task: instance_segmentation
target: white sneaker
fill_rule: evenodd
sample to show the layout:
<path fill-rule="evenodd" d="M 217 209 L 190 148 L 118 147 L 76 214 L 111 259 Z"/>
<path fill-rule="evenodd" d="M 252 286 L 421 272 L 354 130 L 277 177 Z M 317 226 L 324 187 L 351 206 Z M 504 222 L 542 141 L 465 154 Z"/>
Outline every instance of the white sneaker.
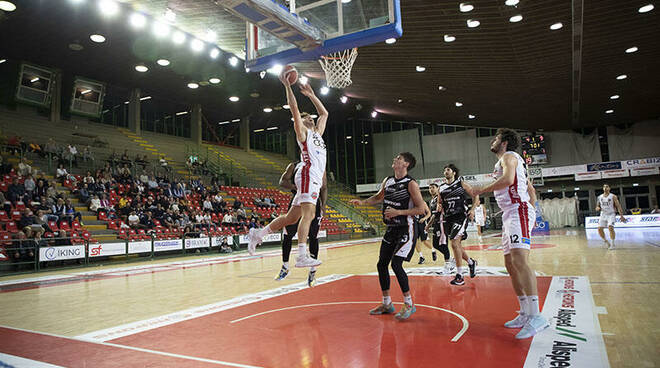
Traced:
<path fill-rule="evenodd" d="M 296 262 L 295 267 L 303 268 L 306 267 L 315 267 L 321 265 L 322 262 L 313 258 L 312 259 L 309 255 L 305 254 L 306 255 L 299 256 L 296 258 Z"/>
<path fill-rule="evenodd" d="M 613 246 L 612 245 L 608 240 L 604 240 L 605 245 L 607 249 L 609 249 Z"/>
<path fill-rule="evenodd" d="M 455 270 L 454 264 L 453 266 L 451 262 L 445 262 L 444 268 L 443 269 L 443 273 L 446 274 L 450 275 L 454 273 L 454 268 Z"/>
<path fill-rule="evenodd" d="M 615 249 L 615 245 L 614 241 L 610 241 L 608 244 L 608 250 L 613 250 Z"/>
<path fill-rule="evenodd" d="M 256 255 L 256 249 L 257 245 L 261 244 L 262 240 L 262 238 L 259 234 L 259 230 L 255 228 L 251 228 L 249 232 L 248 237 L 248 244 L 247 248 L 250 255 L 252 256 Z"/>
<path fill-rule="evenodd" d="M 528 318 L 527 316 L 519 313 L 516 318 L 505 323 L 504 322 L 504 327 L 509 328 L 523 328 Z"/>
<path fill-rule="evenodd" d="M 543 316 L 539 314 L 540 315 L 530 316 L 521 330 L 516 336 L 517 339 L 525 339 L 531 337 L 544 330 L 550 326 L 547 320 Z"/>

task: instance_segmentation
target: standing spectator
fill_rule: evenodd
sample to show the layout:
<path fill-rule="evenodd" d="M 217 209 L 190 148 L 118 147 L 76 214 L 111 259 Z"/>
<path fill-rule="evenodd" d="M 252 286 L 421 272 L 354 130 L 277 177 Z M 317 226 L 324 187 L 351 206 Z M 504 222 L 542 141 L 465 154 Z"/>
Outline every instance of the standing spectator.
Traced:
<path fill-rule="evenodd" d="M 32 176 L 33 175 L 28 174 L 23 184 L 25 188 L 26 193 L 30 199 L 31 198 L 36 194 L 34 192 L 36 188 L 36 184 Z"/>
<path fill-rule="evenodd" d="M 64 157 L 66 159 L 73 163 L 74 166 L 78 167 L 77 156 L 78 153 L 76 148 L 75 145 L 69 144 L 65 152 Z"/>
<path fill-rule="evenodd" d="M 86 162 L 91 161 L 93 162 L 95 159 L 89 145 L 88 145 L 83 149 L 82 156 L 84 161 Z"/>
<path fill-rule="evenodd" d="M 164 155 L 162 155 L 159 160 L 159 163 L 161 167 L 165 172 L 169 172 L 170 169 L 169 168 L 167 160 L 166 160 Z"/>
<path fill-rule="evenodd" d="M 242 221 L 247 220 L 247 215 L 245 210 L 242 205 L 236 211 L 236 215 L 239 222 L 244 222 Z"/>
<path fill-rule="evenodd" d="M 27 160 L 24 156 L 18 165 L 18 174 L 21 176 L 26 176 L 32 174 L 32 167 L 28 164 Z"/>

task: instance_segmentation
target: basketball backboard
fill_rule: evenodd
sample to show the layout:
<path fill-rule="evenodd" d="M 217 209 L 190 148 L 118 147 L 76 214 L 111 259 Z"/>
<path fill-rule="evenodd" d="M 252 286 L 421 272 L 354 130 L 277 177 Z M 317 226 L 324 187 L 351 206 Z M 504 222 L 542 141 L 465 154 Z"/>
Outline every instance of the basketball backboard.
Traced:
<path fill-rule="evenodd" d="M 387 39 L 400 37 L 402 33 L 400 6 L 399 0 L 289 0 L 285 4 L 284 0 L 227 0 L 232 5 L 226 6 L 229 11 L 246 20 L 246 67 L 251 71 L 262 71 L 277 65 L 284 65 L 296 62 L 318 60 L 321 56 L 344 50 L 381 42 Z"/>

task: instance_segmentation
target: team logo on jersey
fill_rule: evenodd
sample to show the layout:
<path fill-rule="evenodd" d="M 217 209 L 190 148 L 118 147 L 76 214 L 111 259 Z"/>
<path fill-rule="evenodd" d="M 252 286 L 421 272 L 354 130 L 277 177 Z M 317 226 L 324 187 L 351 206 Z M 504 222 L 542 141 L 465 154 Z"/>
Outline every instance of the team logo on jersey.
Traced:
<path fill-rule="evenodd" d="M 317 192 L 313 192 L 312 194 L 311 192 L 311 198 L 315 200 L 318 198 L 318 194 Z"/>
<path fill-rule="evenodd" d="M 525 237 L 521 237 L 521 242 L 522 244 L 526 244 L 530 245 L 531 243 L 531 242 L 530 238 Z"/>

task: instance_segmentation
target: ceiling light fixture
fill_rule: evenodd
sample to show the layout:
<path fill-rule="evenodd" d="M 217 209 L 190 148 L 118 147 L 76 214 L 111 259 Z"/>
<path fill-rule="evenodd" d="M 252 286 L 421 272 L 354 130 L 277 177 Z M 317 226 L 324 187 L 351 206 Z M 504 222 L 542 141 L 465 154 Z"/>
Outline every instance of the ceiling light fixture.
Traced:
<path fill-rule="evenodd" d="M 323 86 L 322 88 L 321 86 L 320 93 L 323 95 L 327 95 L 329 92 L 329 88 L 327 86 Z"/>
<path fill-rule="evenodd" d="M 219 56 L 220 52 L 221 51 L 217 48 L 213 48 L 210 53 L 210 57 L 213 59 L 215 59 Z"/>
<path fill-rule="evenodd" d="M 269 127 L 265 129 L 268 131 L 272 130 L 276 130 L 279 128 L 275 126 L 273 127 Z"/>
<path fill-rule="evenodd" d="M 654 5 L 652 4 L 648 4 L 639 8 L 639 13 L 645 13 L 649 12 L 654 9 Z"/>
<path fill-rule="evenodd" d="M 398 99 L 397 101 L 398 103 L 402 103 L 404 101 L 402 99 Z"/>
<path fill-rule="evenodd" d="M 233 56 L 229 58 L 229 62 L 231 66 L 236 66 L 238 63 L 238 58 L 234 56 Z"/>
<path fill-rule="evenodd" d="M 468 117 L 469 119 L 473 119 L 477 116 L 470 114 L 469 114 Z"/>
<path fill-rule="evenodd" d="M 505 5 L 510 6 L 516 6 L 519 2 L 519 0 L 506 0 L 505 3 Z"/>
<path fill-rule="evenodd" d="M 371 117 L 374 118 L 376 118 L 378 114 L 378 112 L 376 111 L 372 111 L 371 113 Z"/>
<path fill-rule="evenodd" d="M 256 129 L 252 131 L 256 133 L 257 132 L 262 132 L 265 130 L 263 129 Z"/>
<path fill-rule="evenodd" d="M 191 46 L 192 50 L 198 52 L 202 51 L 204 47 L 204 43 L 201 40 L 197 39 L 193 39 L 191 42 Z"/>
<path fill-rule="evenodd" d="M 452 35 L 446 34 L 444 36 L 444 41 L 450 43 L 448 42 L 452 42 L 456 40 L 456 37 Z"/>
<path fill-rule="evenodd" d="M 605 113 L 607 114 L 611 114 L 615 111 L 612 109 L 608 110 L 606 110 Z"/>
<path fill-rule="evenodd" d="M 349 3 L 353 0 L 341 0 L 342 3 L 345 4 Z"/>
<path fill-rule="evenodd" d="M 286 104 L 281 107 L 284 109 L 290 109 L 290 106 L 287 104 Z"/>
<path fill-rule="evenodd" d="M 0 1 L 0 10 L 2 10 L 7 12 L 11 12 L 15 10 L 16 10 L 16 5 L 13 3 L 9 1 Z"/>
<path fill-rule="evenodd" d="M 340 101 L 344 104 L 346 104 L 348 100 L 348 97 L 346 96 L 342 96 L 340 99 Z"/>
<path fill-rule="evenodd" d="M 140 101 L 149 100 L 153 97 L 150 96 L 147 96 L 140 98 Z"/>
<path fill-rule="evenodd" d="M 230 123 L 229 121 L 221 121 L 223 122 L 218 122 L 219 125 L 222 125 Z"/>
<path fill-rule="evenodd" d="M 170 23 L 174 23 L 176 19 L 176 13 L 169 8 L 167 8 L 165 12 L 163 17 L 166 21 Z"/>
<path fill-rule="evenodd" d="M 616 77 L 617 80 L 622 80 L 627 78 L 627 75 L 623 74 Z"/>
<path fill-rule="evenodd" d="M 479 26 L 480 24 L 480 22 L 478 20 L 474 19 L 468 19 L 467 22 L 467 26 L 470 28 L 475 28 Z"/>
<path fill-rule="evenodd" d="M 89 36 L 91 37 L 90 38 L 93 42 L 97 43 L 101 43 L 105 42 L 106 38 L 102 35 L 98 34 L 93 34 Z"/>
<path fill-rule="evenodd" d="M 170 32 L 170 28 L 167 24 L 160 22 L 155 22 L 153 25 L 153 32 L 155 36 L 159 37 L 163 37 L 167 36 Z"/>
<path fill-rule="evenodd" d="M 426 69 L 426 67 L 422 66 L 418 66 L 420 65 L 416 66 L 416 71 L 419 72 L 424 72 Z"/>
<path fill-rule="evenodd" d="M 7 61 L 6 59 L 0 59 L 0 64 L 1 64 Z"/>
<path fill-rule="evenodd" d="M 39 77 L 35 77 L 30 80 L 31 83 L 35 83 L 35 82 L 39 81 Z"/>
<path fill-rule="evenodd" d="M 441 86 L 438 86 L 438 90 L 443 91 L 445 91 L 447 88 L 443 86 L 439 85 Z"/>
<path fill-rule="evenodd" d="M 176 31 L 173 36 L 172 39 L 173 42 L 178 45 L 185 43 L 186 39 L 186 35 L 182 32 L 180 31 Z"/>
<path fill-rule="evenodd" d="M 466 2 L 467 3 L 461 3 L 459 4 L 459 8 L 460 12 L 469 12 L 473 10 L 474 8 L 475 7 L 471 4 Z"/>
<path fill-rule="evenodd" d="M 513 23 L 520 22 L 523 18 L 523 16 L 519 14 L 510 17 L 509 21 Z"/>
<path fill-rule="evenodd" d="M 562 28 L 563 26 L 564 25 L 560 22 L 559 22 L 552 24 L 550 27 L 551 30 L 557 30 Z"/>
<path fill-rule="evenodd" d="M 214 78 L 210 78 L 209 81 L 212 84 L 217 84 L 221 82 L 222 81 L 218 78 L 212 77 Z"/>
<path fill-rule="evenodd" d="M 235 119 L 231 120 L 231 122 L 239 122 L 242 120 L 240 119 Z"/>
<path fill-rule="evenodd" d="M 92 92 L 90 89 L 85 90 L 81 91 L 81 95 L 84 95 L 89 93 Z"/>
<path fill-rule="evenodd" d="M 188 88 L 193 89 L 197 89 L 199 86 L 199 84 L 194 82 L 192 82 L 187 84 Z"/>
<path fill-rule="evenodd" d="M 264 112 L 269 113 L 273 111 L 273 109 L 269 107 L 267 107 L 263 109 Z"/>
<path fill-rule="evenodd" d="M 166 59 L 159 59 L 158 61 L 157 59 L 157 64 L 161 66 L 166 66 L 170 65 L 170 61 Z"/>
<path fill-rule="evenodd" d="M 180 111 L 182 112 L 178 112 L 174 115 L 178 116 L 188 114 L 188 111 Z"/>
<path fill-rule="evenodd" d="M 618 95 L 612 95 L 610 98 L 610 99 L 615 100 L 620 98 L 620 96 Z"/>
<path fill-rule="evenodd" d="M 119 6 L 115 1 L 109 0 L 101 0 L 98 4 L 99 9 L 105 17 L 106 16 L 111 17 L 116 15 L 119 11 Z"/>
<path fill-rule="evenodd" d="M 142 29 L 146 24 L 147 20 L 145 16 L 143 14 L 135 12 L 135 13 L 131 14 L 129 21 L 132 27 L 136 28 L 137 29 Z"/>
<path fill-rule="evenodd" d="M 455 106 L 458 107 L 464 106 L 463 105 L 463 103 L 459 102 L 455 102 Z"/>
<path fill-rule="evenodd" d="M 208 29 L 204 37 L 207 42 L 211 42 L 211 43 L 215 42 L 217 38 L 217 33 L 212 30 Z"/>
<path fill-rule="evenodd" d="M 638 47 L 634 47 L 636 46 L 632 47 L 631 47 L 625 50 L 626 53 L 633 53 L 638 51 Z"/>
<path fill-rule="evenodd" d="M 147 67 L 144 65 L 136 65 L 135 68 L 136 71 L 143 73 L 148 71 L 148 67 Z"/>
<path fill-rule="evenodd" d="M 239 97 L 235 96 L 231 96 L 230 98 L 229 96 L 229 100 L 232 102 L 238 102 L 240 100 Z"/>
<path fill-rule="evenodd" d="M 396 38 L 389 38 L 385 40 L 385 43 L 388 44 L 392 44 L 396 43 Z"/>
<path fill-rule="evenodd" d="M 279 76 L 283 69 L 284 68 L 283 65 L 279 64 L 275 64 L 275 65 L 268 69 L 267 70 L 268 73 Z"/>

